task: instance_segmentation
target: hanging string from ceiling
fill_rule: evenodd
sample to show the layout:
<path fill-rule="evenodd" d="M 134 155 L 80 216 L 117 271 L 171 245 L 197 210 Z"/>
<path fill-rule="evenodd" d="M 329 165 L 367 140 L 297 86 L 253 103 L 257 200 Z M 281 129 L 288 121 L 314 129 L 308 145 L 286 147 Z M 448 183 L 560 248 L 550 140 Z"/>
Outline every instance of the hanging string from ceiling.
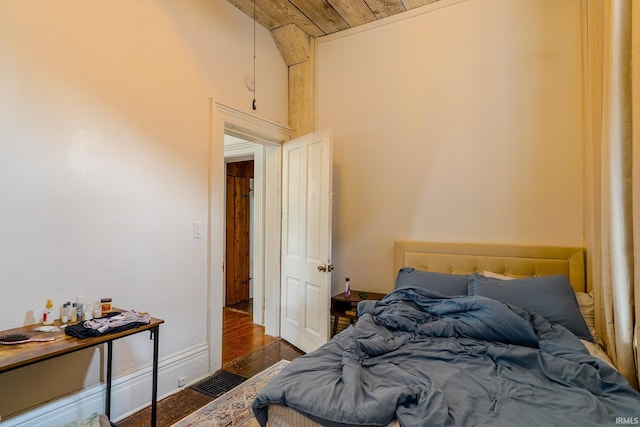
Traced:
<path fill-rule="evenodd" d="M 256 0 L 254 0 L 253 3 L 253 97 L 252 108 L 254 111 L 257 110 L 256 95 Z"/>

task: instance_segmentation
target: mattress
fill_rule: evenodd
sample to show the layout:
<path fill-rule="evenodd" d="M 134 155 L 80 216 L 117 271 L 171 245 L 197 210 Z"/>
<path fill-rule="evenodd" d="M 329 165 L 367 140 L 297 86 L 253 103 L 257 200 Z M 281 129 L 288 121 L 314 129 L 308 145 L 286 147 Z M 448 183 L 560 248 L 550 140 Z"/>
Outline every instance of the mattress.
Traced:
<path fill-rule="evenodd" d="M 322 427 L 322 425 L 317 423 L 294 410 L 288 407 L 279 405 L 271 405 L 268 409 L 269 418 L 268 425 L 275 427 Z M 393 421 L 384 427 L 399 427 L 399 423 L 397 421 Z"/>

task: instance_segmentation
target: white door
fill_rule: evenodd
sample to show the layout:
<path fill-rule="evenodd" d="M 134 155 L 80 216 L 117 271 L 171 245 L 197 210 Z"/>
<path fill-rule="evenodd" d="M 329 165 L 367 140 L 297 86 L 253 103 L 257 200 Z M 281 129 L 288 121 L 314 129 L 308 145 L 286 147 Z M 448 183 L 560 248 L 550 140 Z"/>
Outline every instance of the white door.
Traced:
<path fill-rule="evenodd" d="M 282 170 L 282 265 L 281 298 L 281 337 L 307 353 L 316 349 L 329 339 L 329 328 L 331 281 L 331 263 L 332 139 L 331 130 L 322 130 L 287 142 L 283 145 Z"/>

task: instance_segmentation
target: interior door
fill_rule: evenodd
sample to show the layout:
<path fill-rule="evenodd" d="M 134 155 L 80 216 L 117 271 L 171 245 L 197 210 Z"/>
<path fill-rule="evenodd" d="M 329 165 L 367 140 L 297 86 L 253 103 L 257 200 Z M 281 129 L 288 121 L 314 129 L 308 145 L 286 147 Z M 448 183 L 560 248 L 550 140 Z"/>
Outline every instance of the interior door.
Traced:
<path fill-rule="evenodd" d="M 250 201 L 250 181 L 253 176 L 253 161 L 243 161 L 245 162 L 228 163 L 227 168 L 227 177 L 226 226 L 226 280 L 225 303 L 228 305 L 249 300 L 250 296 L 250 216 L 251 212 Z"/>
<path fill-rule="evenodd" d="M 281 337 L 305 352 L 312 352 L 329 339 L 329 313 L 331 286 L 331 241 L 332 163 L 332 139 L 330 129 L 313 133 L 287 142 L 283 145 L 282 170 L 282 262 L 281 305 Z"/>

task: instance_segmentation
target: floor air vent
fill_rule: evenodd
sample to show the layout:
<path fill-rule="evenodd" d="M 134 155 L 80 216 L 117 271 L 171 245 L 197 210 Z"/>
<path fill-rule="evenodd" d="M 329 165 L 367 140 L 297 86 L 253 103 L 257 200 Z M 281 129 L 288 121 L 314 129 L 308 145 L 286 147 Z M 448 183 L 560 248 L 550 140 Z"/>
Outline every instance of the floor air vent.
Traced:
<path fill-rule="evenodd" d="M 192 388 L 215 398 L 220 396 L 245 381 L 248 378 L 223 370 L 218 373 L 204 380 L 197 384 L 192 386 Z"/>

